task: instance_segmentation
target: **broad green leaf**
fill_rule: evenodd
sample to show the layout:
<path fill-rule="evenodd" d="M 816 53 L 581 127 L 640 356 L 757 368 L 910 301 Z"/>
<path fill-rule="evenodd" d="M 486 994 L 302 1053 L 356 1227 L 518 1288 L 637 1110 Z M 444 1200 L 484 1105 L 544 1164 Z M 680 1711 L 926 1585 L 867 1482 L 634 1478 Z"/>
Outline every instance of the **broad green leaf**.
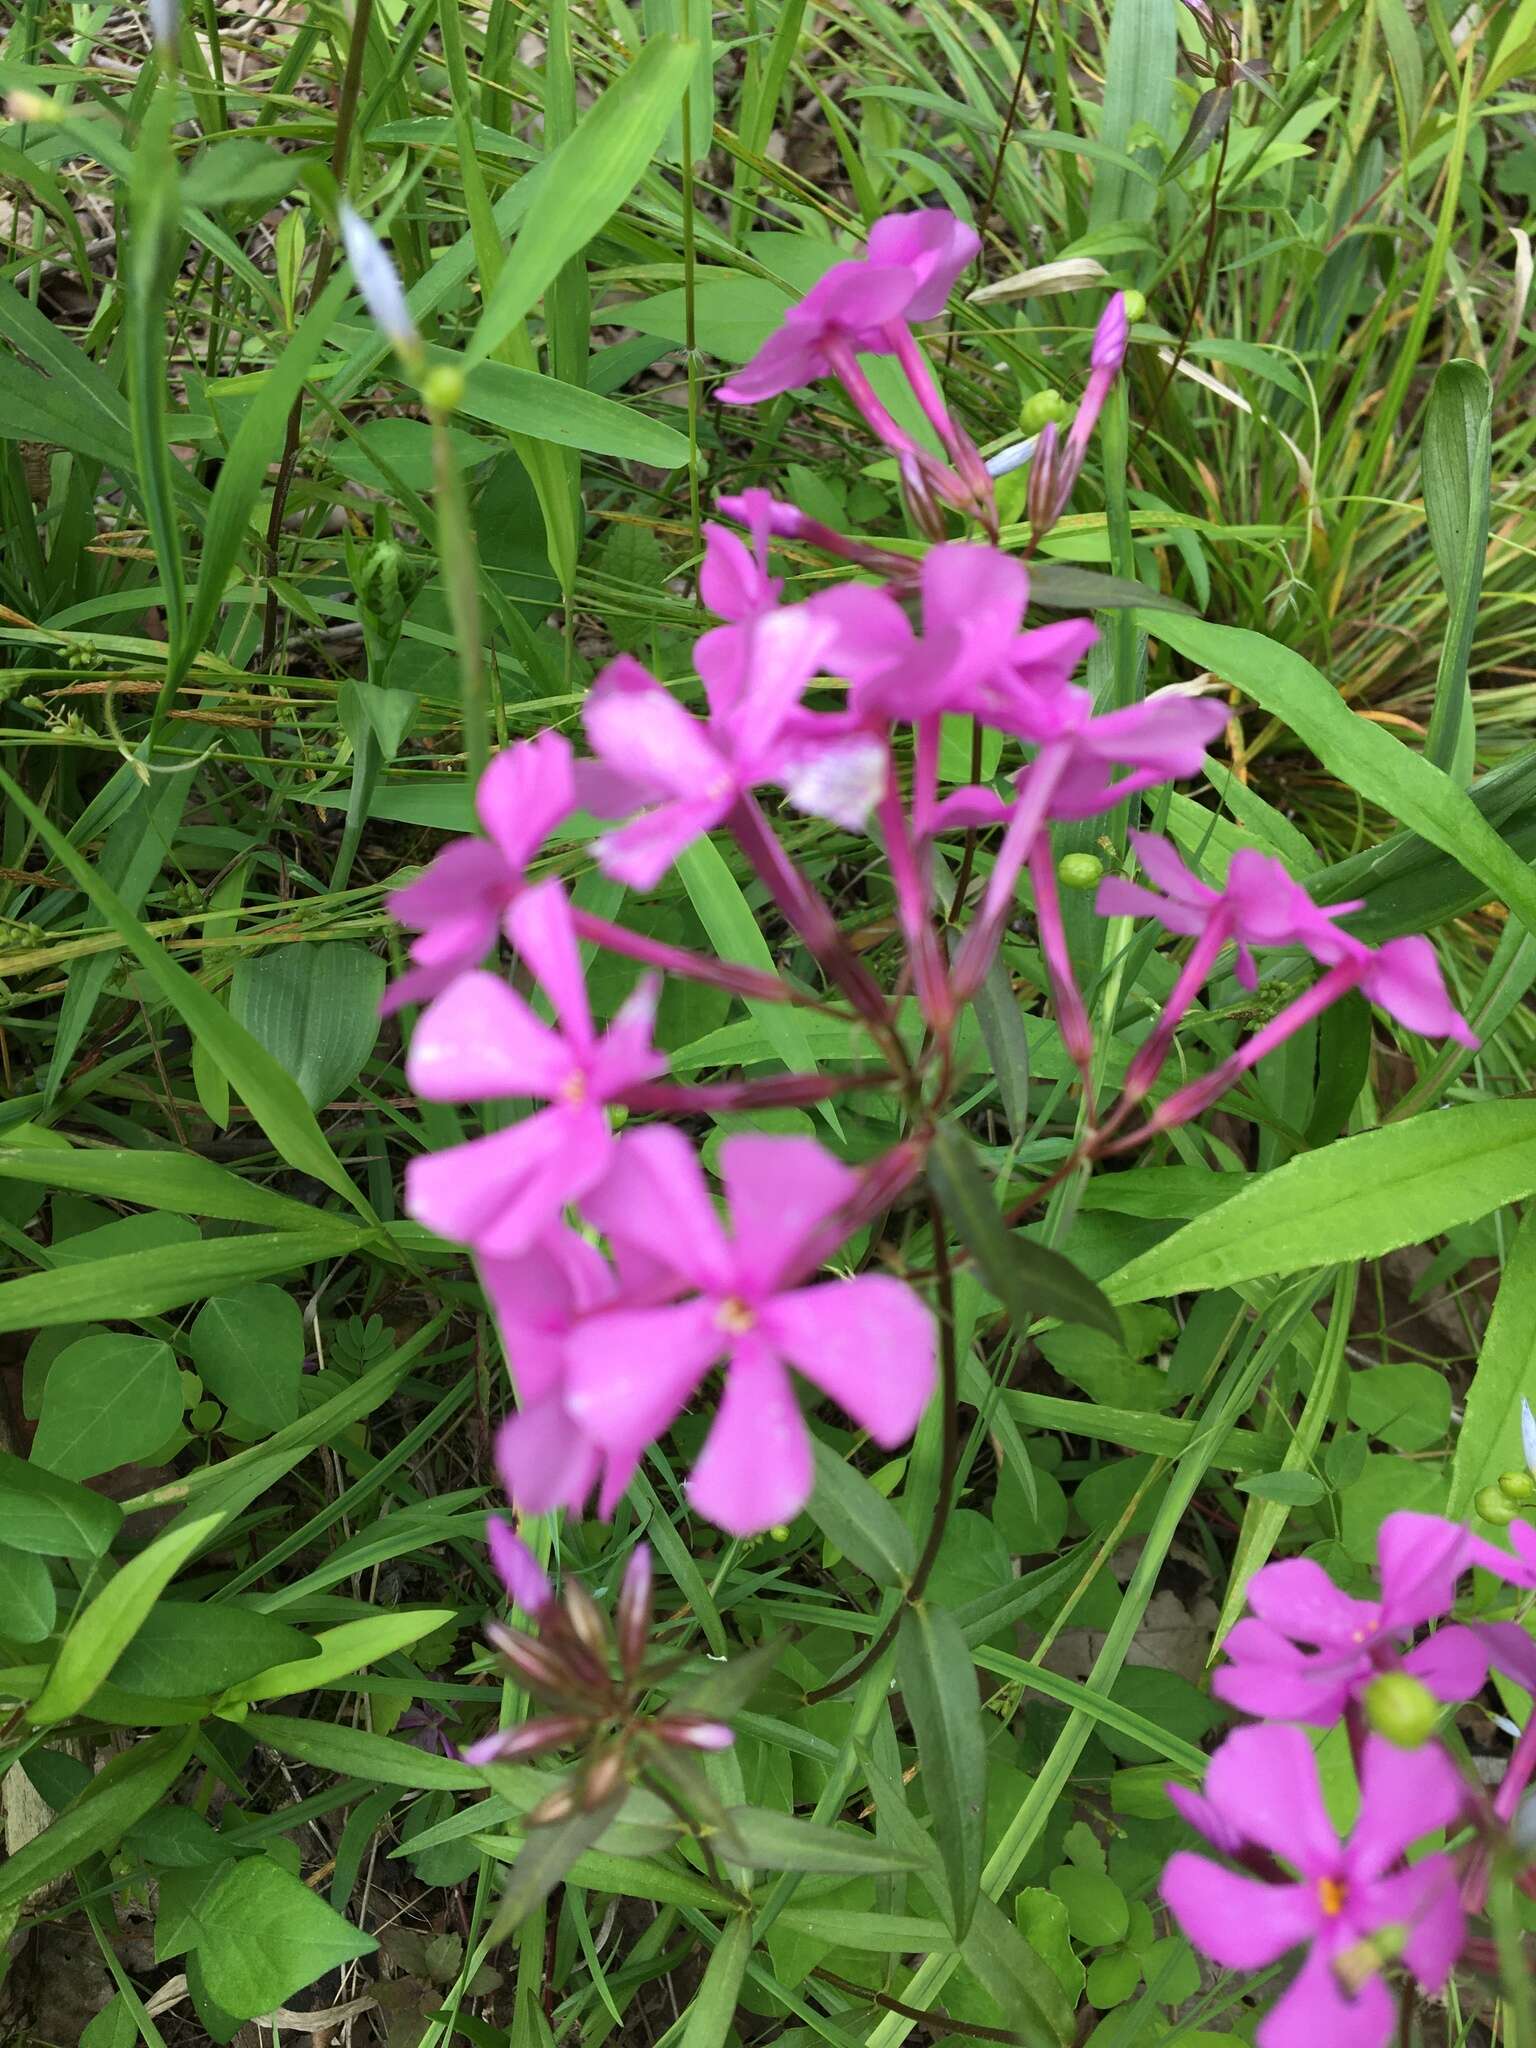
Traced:
<path fill-rule="evenodd" d="M 414 1790 L 481 1791 L 488 1781 L 484 1772 L 413 1745 L 334 1722 L 255 1713 L 242 1717 L 241 1724 L 247 1735 L 299 1760 L 339 1775 Z"/>
<path fill-rule="evenodd" d="M 1314 1473 L 1298 1470 L 1280 1470 L 1272 1473 L 1260 1474 L 1234 1482 L 1235 1490 L 1260 1501 L 1291 1507 L 1310 1507 L 1325 1497 L 1327 1489 L 1323 1480 Z"/>
<path fill-rule="evenodd" d="M 0 1331 L 71 1323 L 95 1317 L 129 1320 L 154 1315 L 228 1290 L 231 1285 L 277 1273 L 297 1271 L 315 1261 L 334 1257 L 375 1241 L 372 1231 L 339 1218 L 313 1221 L 307 1229 L 234 1236 L 147 1253 L 131 1253 L 0 1283 Z"/>
<path fill-rule="evenodd" d="M 968 1138 L 954 1124 L 939 1124 L 929 1158 L 929 1173 L 944 1213 L 974 1257 L 981 1278 L 1006 1309 L 1014 1329 L 1021 1337 L 1037 1319 L 1051 1318 L 1099 1329 L 1119 1342 L 1122 1330 L 1112 1307 L 1100 1290 L 1065 1257 L 1007 1227 Z"/>
<path fill-rule="evenodd" d="M 171 1435 L 183 1411 L 182 1391 L 173 1351 L 162 1341 L 116 1332 L 76 1340 L 53 1361 L 45 1384 L 41 1414 L 32 1454 L 37 1465 L 68 1478 L 86 1479 L 132 1461 L 148 1459 Z"/>
<path fill-rule="evenodd" d="M 1391 1124 L 1293 1159 L 1270 1173 L 1255 1178 L 1229 1202 L 1192 1222 L 1112 1275 L 1106 1285 L 1113 1300 L 1128 1302 L 1239 1284 L 1265 1275 L 1280 1275 L 1384 1254 L 1464 1224 L 1536 1192 L 1536 1101 L 1508 1101 L 1453 1106 Z"/>
<path fill-rule="evenodd" d="M 18 1907 L 35 1891 L 82 1864 L 87 1857 L 109 1851 L 142 1815 L 158 1805 L 179 1777 L 191 1748 L 194 1731 L 164 1732 L 112 1758 L 50 1826 L 0 1866 L 0 1913 Z"/>
<path fill-rule="evenodd" d="M 318 1657 L 318 1646 L 297 1630 L 251 1608 L 232 1603 L 162 1600 L 153 1608 L 111 1671 L 112 1685 L 152 1698 L 180 1698 L 215 1694 L 265 1668 L 283 1662 L 292 1665 Z"/>
<path fill-rule="evenodd" d="M 236 1088 L 281 1156 L 298 1171 L 307 1173 L 339 1193 L 373 1225 L 377 1221 L 335 1155 L 294 1081 L 251 1036 L 237 1025 L 222 1004 L 192 976 L 171 959 L 51 821 L 4 770 L 0 768 L 0 791 L 37 833 L 54 860 L 67 871 L 145 969 L 151 980 Z M 118 1309 L 116 1318 L 148 1312 Z"/>
<path fill-rule="evenodd" d="M 1536 932 L 1536 874 L 1486 819 L 1467 793 L 1427 759 L 1391 736 L 1386 727 L 1356 715 L 1326 678 L 1299 654 L 1262 634 L 1159 614 L 1144 619 L 1145 630 L 1222 680 L 1234 684 L 1292 730 L 1315 753 L 1327 771 L 1383 809 L 1480 878 L 1532 932 Z"/>
<path fill-rule="evenodd" d="M 206 1991 L 230 2017 L 246 2020 L 272 2011 L 338 1965 L 375 1952 L 378 1942 L 352 1925 L 304 1883 L 264 1855 L 232 1862 L 200 1907 L 197 1954 Z"/>
<path fill-rule="evenodd" d="M 986 1795 L 986 1753 L 977 1685 L 971 1655 L 956 1619 L 944 1609 L 919 1605 L 903 1612 L 897 1640 L 897 1678 L 916 1737 L 927 1800 L 946 1877 L 951 1921 L 956 1939 L 963 1940 L 972 1918 L 980 1882 Z"/>
<path fill-rule="evenodd" d="M 0 1543 L 17 1550 L 81 1560 L 98 1558 L 108 1550 L 124 1518 L 118 1505 L 97 1492 L 6 1453 L 0 1451 Z"/>
<path fill-rule="evenodd" d="M 403 1650 L 455 1619 L 455 1610 L 437 1608 L 378 1615 L 340 1625 L 319 1635 L 312 1653 L 301 1659 L 266 1668 L 232 1690 L 223 1705 L 277 1697 L 321 1686 Z"/>
<path fill-rule="evenodd" d="M 53 1629 L 57 1611 L 57 1597 L 46 1559 L 41 1555 L 0 1545 L 0 1636 L 14 1643 L 27 1645 L 43 1641 Z"/>
<path fill-rule="evenodd" d="M 1491 486 L 1490 451 L 1492 391 L 1487 372 L 1476 362 L 1456 359 L 1442 364 L 1434 379 L 1425 416 L 1422 463 L 1425 516 L 1448 602 L 1448 618 L 1441 643 L 1433 710 L 1427 743 L 1428 758 L 1462 788 L 1472 780 L 1476 739 L 1468 667 L 1488 544 Z"/>
<path fill-rule="evenodd" d="M 1477 1493 L 1507 1471 L 1520 1471 L 1526 1466 L 1521 1436 L 1521 1400 L 1528 1399 L 1536 1409 L 1536 1211 L 1535 1207 L 1525 1214 L 1511 1245 L 1470 1387 L 1452 1461 L 1447 1513 L 1456 1520 L 1465 1517 Z"/>
<path fill-rule="evenodd" d="M 892 1872 L 920 1867 L 923 1859 L 894 1853 L 871 1835 L 849 1828 L 826 1827 L 788 1814 L 757 1807 L 739 1806 L 726 1810 L 731 1830 L 746 1853 L 745 1861 L 753 1868 L 851 1875 Z"/>
<path fill-rule="evenodd" d="M 98 1195 L 156 1210 L 290 1228 L 314 1224 L 314 1207 L 275 1192 L 195 1154 L 165 1151 L 113 1149 L 65 1150 L 30 1142 L 14 1142 L 0 1149 L 0 1180 L 30 1181 L 42 1186 Z"/>
<path fill-rule="evenodd" d="M 296 1083 L 312 1111 L 335 1101 L 357 1077 L 376 1043 L 379 1029 L 378 1005 L 385 981 L 384 962 L 362 946 L 344 942 L 289 945 L 261 956 L 242 958 L 235 967 L 230 990 L 230 1014 Z"/>
<path fill-rule="evenodd" d="M 207 1390 L 245 1419 L 268 1430 L 282 1429 L 296 1418 L 305 1345 L 302 1314 L 293 1298 L 277 1286 L 259 1283 L 214 1297 L 199 1313 L 189 1332 L 192 1361 Z"/>
<path fill-rule="evenodd" d="M 482 312 L 466 356 L 470 365 L 490 357 L 536 304 L 563 267 L 579 253 L 625 201 L 650 166 L 692 76 L 697 53 L 691 45 L 658 36 L 649 40 L 636 60 L 601 97 L 541 168 L 538 190 Z"/>
<path fill-rule="evenodd" d="M 812 1436 L 816 1479 L 807 1511 L 830 1542 L 882 1586 L 897 1587 L 909 1580 L 916 1561 L 911 1536 L 900 1515 L 866 1478 L 818 1438 Z"/>
<path fill-rule="evenodd" d="M 752 1915 L 743 1912 L 729 1921 L 714 1947 L 693 2000 L 679 2048 L 722 2048 L 731 2032 L 739 1994 L 754 1941 Z"/>
<path fill-rule="evenodd" d="M 164 1589 L 181 1567 L 220 1526 L 224 1517 L 215 1514 L 175 1523 L 120 1569 L 101 1592 L 75 1617 L 56 1657 L 43 1690 L 29 1709 L 28 1718 L 37 1727 L 70 1718 L 84 1707 L 107 1677 Z"/>
<path fill-rule="evenodd" d="M 1045 2048 L 1063 2048 L 1074 2039 L 1076 1999 L 1064 1991 L 1055 1967 L 983 1891 L 978 1897 L 975 1917 L 962 1945 L 963 1958 L 1008 2018 L 1009 2027 Z M 1062 1947 L 1071 1951 L 1063 1936 Z"/>

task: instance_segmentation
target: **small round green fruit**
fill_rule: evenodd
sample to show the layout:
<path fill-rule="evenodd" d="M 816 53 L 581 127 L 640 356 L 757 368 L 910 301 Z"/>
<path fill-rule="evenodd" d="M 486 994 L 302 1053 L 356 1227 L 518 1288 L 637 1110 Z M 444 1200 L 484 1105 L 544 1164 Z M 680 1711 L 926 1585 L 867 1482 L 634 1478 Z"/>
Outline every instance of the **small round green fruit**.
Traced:
<path fill-rule="evenodd" d="M 1486 1522 L 1497 1527 L 1507 1526 L 1518 1518 L 1519 1508 L 1503 1491 L 1499 1484 L 1483 1487 L 1476 1495 L 1473 1504 L 1477 1515 Z"/>
<path fill-rule="evenodd" d="M 1019 415 L 1020 430 L 1027 435 L 1037 435 L 1048 423 L 1059 423 L 1066 417 L 1067 407 L 1060 393 L 1052 388 L 1035 393 L 1024 402 Z"/>
<path fill-rule="evenodd" d="M 1097 856 L 1084 852 L 1076 852 L 1064 855 L 1058 865 L 1058 879 L 1063 887 L 1078 891 L 1096 889 L 1104 873 L 1103 863 Z"/>
<path fill-rule="evenodd" d="M 1424 1684 L 1405 1671 L 1386 1672 L 1372 1680 L 1365 1690 L 1363 1703 L 1368 1724 L 1376 1732 L 1399 1748 L 1412 1749 L 1421 1746 L 1433 1733 L 1439 1719 L 1440 1705 Z"/>
<path fill-rule="evenodd" d="M 1141 321 L 1146 314 L 1147 304 L 1145 297 L 1139 290 L 1128 289 L 1123 292 L 1124 306 L 1127 319 L 1131 324 Z"/>
<path fill-rule="evenodd" d="M 1523 1505 L 1536 1499 L 1536 1477 L 1524 1469 L 1503 1473 L 1497 1482 L 1500 1492 L 1510 1501 Z"/>

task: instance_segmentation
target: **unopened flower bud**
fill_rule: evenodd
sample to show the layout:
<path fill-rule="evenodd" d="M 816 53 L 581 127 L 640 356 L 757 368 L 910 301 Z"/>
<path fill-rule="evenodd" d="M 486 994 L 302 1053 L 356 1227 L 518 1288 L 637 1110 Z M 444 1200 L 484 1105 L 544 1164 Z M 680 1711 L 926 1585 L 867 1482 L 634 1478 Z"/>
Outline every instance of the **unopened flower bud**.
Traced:
<path fill-rule="evenodd" d="M 620 1659 L 626 1674 L 633 1676 L 643 1661 L 651 1624 L 653 1563 L 649 1545 L 642 1540 L 631 1554 L 625 1571 L 615 1615 Z"/>
<path fill-rule="evenodd" d="M 1103 863 L 1098 857 L 1086 852 L 1074 852 L 1063 856 L 1058 865 L 1058 879 L 1063 887 L 1083 891 L 1096 889 L 1104 873 Z"/>
<path fill-rule="evenodd" d="M 586 1812 L 594 1811 L 613 1797 L 623 1783 L 627 1773 L 627 1760 L 623 1747 L 613 1747 L 597 1757 L 583 1775 L 581 1790 L 581 1805 Z"/>
<path fill-rule="evenodd" d="M 62 117 L 64 110 L 54 101 L 25 88 L 17 88 L 6 95 L 4 105 L 5 117 L 11 121 L 34 124 Z"/>
<path fill-rule="evenodd" d="M 465 377 L 460 369 L 452 365 L 438 365 L 429 370 L 423 379 L 421 387 L 422 398 L 429 411 L 442 415 L 453 413 L 463 400 L 465 389 Z"/>
<path fill-rule="evenodd" d="M 590 1595 L 576 1579 L 566 1580 L 562 1597 L 564 1612 L 578 1641 L 600 1665 L 606 1665 L 610 1641 L 606 1620 Z"/>
<path fill-rule="evenodd" d="M 1026 434 L 1036 434 L 1049 423 L 1060 422 L 1066 417 L 1067 407 L 1062 395 L 1054 389 L 1045 389 L 1032 394 L 1020 408 L 1019 423 L 1021 431 Z"/>
<path fill-rule="evenodd" d="M 1405 1749 L 1418 1748 L 1432 1735 L 1439 1717 L 1439 1704 L 1424 1684 L 1403 1670 L 1380 1674 L 1366 1687 L 1362 1701 L 1370 1728 L 1395 1746 Z"/>
<path fill-rule="evenodd" d="M 165 52 L 173 51 L 178 36 L 180 11 L 179 0 L 148 0 L 148 18 L 153 41 L 157 48 Z"/>
<path fill-rule="evenodd" d="M 1522 1451 L 1529 1469 L 1536 1475 L 1536 1412 L 1528 1399 L 1522 1398 L 1521 1407 L 1521 1423 Z"/>
<path fill-rule="evenodd" d="M 1521 1470 L 1503 1473 L 1497 1482 L 1499 1489 L 1508 1500 L 1522 1505 L 1536 1499 L 1536 1479 L 1529 1471 Z"/>
<path fill-rule="evenodd" d="M 1143 293 L 1134 289 L 1127 289 L 1122 293 L 1125 315 L 1128 322 L 1133 325 L 1144 318 L 1147 308 L 1147 303 Z"/>
<path fill-rule="evenodd" d="M 670 1746 L 707 1751 L 717 1751 L 732 1747 L 735 1734 L 723 1723 L 687 1714 L 669 1714 L 655 1724 L 655 1734 Z"/>
<path fill-rule="evenodd" d="M 1499 1484 L 1483 1487 L 1476 1495 L 1473 1504 L 1476 1512 L 1481 1519 L 1495 1527 L 1506 1527 L 1519 1517 L 1519 1507 L 1503 1491 Z"/>
<path fill-rule="evenodd" d="M 525 1825 L 529 1827 L 545 1826 L 568 1819 L 576 1809 L 576 1792 L 573 1788 L 563 1787 L 548 1796 L 527 1813 Z"/>
<path fill-rule="evenodd" d="M 420 348 L 419 337 L 407 305 L 405 294 L 390 255 L 373 230 L 349 204 L 343 201 L 338 212 L 343 241 L 359 294 L 379 328 L 402 353 L 413 354 Z"/>
<path fill-rule="evenodd" d="M 1100 318 L 1095 331 L 1090 358 L 1091 371 L 1112 374 L 1117 372 L 1123 363 L 1129 341 L 1129 319 L 1126 293 L 1118 292 L 1113 295 Z"/>

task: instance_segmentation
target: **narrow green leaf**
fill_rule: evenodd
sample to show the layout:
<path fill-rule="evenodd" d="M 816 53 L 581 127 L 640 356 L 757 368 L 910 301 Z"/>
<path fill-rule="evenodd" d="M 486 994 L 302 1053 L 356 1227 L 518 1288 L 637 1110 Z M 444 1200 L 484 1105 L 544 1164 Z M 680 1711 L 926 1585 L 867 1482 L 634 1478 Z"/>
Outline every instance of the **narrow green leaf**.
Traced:
<path fill-rule="evenodd" d="M 494 1947 L 511 1933 L 563 1878 L 584 1850 L 590 1849 L 617 1814 L 623 1799 L 619 1794 L 590 1811 L 578 1812 L 564 1821 L 530 1830 L 514 1863 L 487 1938 L 488 1946 Z"/>
<path fill-rule="evenodd" d="M 291 1757 L 345 1777 L 414 1790 L 481 1791 L 488 1782 L 485 1772 L 418 1748 L 408 1742 L 380 1736 L 336 1722 L 254 1713 L 241 1717 L 240 1724 L 248 1735 Z"/>
<path fill-rule="evenodd" d="M 263 1224 L 276 1229 L 312 1226 L 316 1218 L 313 1206 L 279 1194 L 193 1153 L 112 1148 L 62 1149 L 29 1142 L 0 1147 L 0 1180 L 30 1182 L 45 1187 L 110 1197 L 114 1200 L 173 1213 Z"/>
<path fill-rule="evenodd" d="M 1157 162 L 1152 150 L 1136 149 L 1145 129 L 1167 139 L 1171 131 L 1178 35 L 1173 11 L 1160 0 L 1119 0 L 1111 15 L 1106 58 L 1103 109 L 1097 132 L 1099 143 L 1117 152 L 1135 152 L 1140 163 L 1152 166 Z M 1094 179 L 1089 220 L 1091 229 L 1150 219 L 1158 200 L 1155 187 L 1109 164 Z"/>
<path fill-rule="evenodd" d="M 1462 788 L 1470 782 L 1475 764 L 1475 729 L 1468 667 L 1487 550 L 1490 519 L 1492 389 L 1486 371 L 1475 362 L 1456 359 L 1442 365 L 1435 377 L 1426 411 L 1422 461 L 1426 521 L 1448 600 L 1448 618 L 1441 644 L 1433 712 L 1427 742 L 1428 758 Z"/>
<path fill-rule="evenodd" d="M 73 1323 L 94 1318 L 129 1320 L 156 1314 L 219 1293 L 235 1283 L 298 1270 L 317 1260 L 337 1256 L 372 1241 L 372 1232 L 340 1219 L 313 1223 L 309 1229 L 235 1236 L 189 1246 L 172 1246 L 146 1253 L 128 1253 L 0 1283 L 0 1331 Z"/>
<path fill-rule="evenodd" d="M 737 2010 L 738 1997 L 754 1941 L 751 1916 L 743 1912 L 730 1921 L 716 1943 L 691 2006 L 681 2040 L 681 2048 L 722 2048 L 730 2033 Z"/>
<path fill-rule="evenodd" d="M 1528 1398 L 1536 1408 L 1536 1207 L 1525 1214 L 1511 1244 L 1473 1379 L 1466 1396 L 1464 1415 L 1453 1455 L 1447 1514 L 1459 1519 L 1467 1514 L 1475 1495 L 1505 1472 L 1526 1468 L 1521 1436 L 1521 1401 Z"/>
<path fill-rule="evenodd" d="M 232 1689 L 221 1704 L 227 1706 L 261 1699 L 276 1698 L 322 1686 L 405 1649 L 455 1619 L 455 1610 L 435 1608 L 376 1615 L 339 1625 L 320 1634 L 313 1651 L 297 1661 L 263 1670 Z"/>
<path fill-rule="evenodd" d="M 808 1511 L 825 1536 L 878 1584 L 894 1588 L 906 1583 L 915 1567 L 915 1553 L 909 1531 L 899 1514 L 868 1480 L 818 1438 L 813 1436 L 815 1483 Z"/>
<path fill-rule="evenodd" d="M 751 1868 L 838 1874 L 888 1873 L 921 1867 L 924 1858 L 894 1853 L 873 1837 L 850 1828 L 827 1827 L 784 1813 L 756 1807 L 740 1806 L 727 1809 L 728 1822 Z"/>
<path fill-rule="evenodd" d="M 467 352 L 467 366 L 484 361 L 537 303 L 548 286 L 623 204 L 649 167 L 693 73 L 697 53 L 692 46 L 667 38 L 652 38 L 630 68 L 599 99 L 541 169 L 539 189 L 486 303 Z"/>
<path fill-rule="evenodd" d="M 106 1678 L 167 1584 L 223 1522 L 217 1513 L 172 1526 L 123 1567 L 73 1622 L 57 1654 L 42 1692 L 29 1710 L 28 1717 L 34 1726 L 44 1726 L 78 1714 Z"/>
<path fill-rule="evenodd" d="M 1270 1173 L 1255 1177 L 1232 1200 L 1201 1216 L 1120 1269 L 1106 1284 L 1113 1300 L 1129 1302 L 1218 1287 L 1381 1255 L 1457 1227 L 1536 1192 L 1536 1100 L 1457 1105 L 1391 1124 L 1293 1159 Z"/>
<path fill-rule="evenodd" d="M 1009 2016 L 1009 2026 L 1043 2048 L 1063 2048 L 1074 2039 L 1076 2029 L 1073 2005 L 1051 1967 L 984 1891 L 978 1897 L 976 1915 L 961 1949 L 967 1965 L 981 1981 L 997 2005 Z"/>
<path fill-rule="evenodd" d="M 904 1611 L 897 1639 L 897 1678 L 916 1737 L 928 1801 L 948 1888 L 951 1922 L 956 1940 L 963 1940 L 971 1922 L 980 1884 L 986 1793 L 986 1753 L 977 1685 L 971 1656 L 958 1622 L 947 1611 L 924 1604 Z"/>
<path fill-rule="evenodd" d="M 490 361 L 477 364 L 470 372 L 457 410 L 469 417 L 531 439 L 668 469 L 683 466 L 689 457 L 687 437 L 635 407 L 529 369 Z"/>
<path fill-rule="evenodd" d="M 969 1140 L 955 1125 L 939 1124 L 929 1158 L 929 1174 L 943 1210 L 976 1260 L 977 1268 L 989 1290 L 1002 1302 L 1016 1331 L 1022 1336 L 1038 1318 L 1047 1317 L 1095 1328 L 1120 1341 L 1123 1332 L 1113 1308 L 1099 1289 L 1064 1256 L 1007 1228 Z"/>
<path fill-rule="evenodd" d="M 1135 580 L 1065 563 L 1044 562 L 1031 566 L 1029 577 L 1029 603 L 1051 611 L 1116 610 L 1130 608 L 1195 616 L 1190 605 Z"/>

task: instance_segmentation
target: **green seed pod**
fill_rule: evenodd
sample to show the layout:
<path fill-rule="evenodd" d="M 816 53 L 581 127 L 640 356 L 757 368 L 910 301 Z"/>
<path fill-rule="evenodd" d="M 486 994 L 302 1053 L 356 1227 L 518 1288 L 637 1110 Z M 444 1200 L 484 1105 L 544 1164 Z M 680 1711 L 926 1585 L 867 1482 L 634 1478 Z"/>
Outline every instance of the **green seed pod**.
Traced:
<path fill-rule="evenodd" d="M 1103 863 L 1097 856 L 1084 852 L 1066 854 L 1058 864 L 1058 879 L 1064 888 L 1080 891 L 1094 890 L 1104 875 Z"/>
<path fill-rule="evenodd" d="M 1524 1505 L 1536 1499 L 1536 1479 L 1529 1471 L 1520 1470 L 1503 1473 L 1497 1482 L 1500 1492 L 1510 1501 Z"/>
<path fill-rule="evenodd" d="M 1507 1526 L 1519 1517 L 1519 1507 L 1503 1492 L 1501 1483 L 1485 1487 L 1479 1491 L 1474 1500 L 1474 1508 L 1480 1518 L 1496 1527 Z"/>
<path fill-rule="evenodd" d="M 1024 402 L 1019 415 L 1020 430 L 1027 435 L 1037 434 L 1048 422 L 1062 422 L 1066 415 L 1067 407 L 1060 393 L 1053 389 L 1045 389 L 1034 394 Z"/>
<path fill-rule="evenodd" d="M 1123 294 L 1125 311 L 1128 322 L 1133 324 L 1142 320 L 1146 314 L 1147 304 L 1145 297 L 1141 292 L 1133 289 L 1127 289 Z"/>
<path fill-rule="evenodd" d="M 1398 1747 L 1411 1750 L 1421 1746 L 1433 1733 L 1439 1717 L 1439 1705 L 1426 1686 L 1405 1671 L 1383 1673 L 1367 1686 L 1363 1699 L 1367 1721 L 1373 1730 Z"/>
<path fill-rule="evenodd" d="M 456 410 L 463 398 L 465 390 L 465 380 L 463 372 L 453 365 L 438 365 L 428 371 L 421 384 L 422 398 L 429 411 L 442 415 L 449 414 Z"/>

